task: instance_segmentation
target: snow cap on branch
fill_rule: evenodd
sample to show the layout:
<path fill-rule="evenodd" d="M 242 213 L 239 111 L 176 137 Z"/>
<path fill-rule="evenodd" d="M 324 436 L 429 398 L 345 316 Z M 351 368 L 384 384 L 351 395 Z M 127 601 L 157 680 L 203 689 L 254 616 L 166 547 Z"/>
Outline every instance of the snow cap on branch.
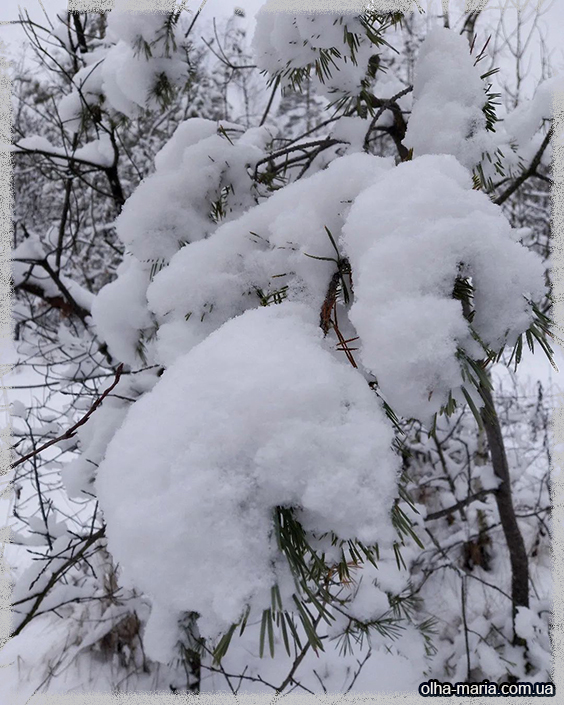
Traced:
<path fill-rule="evenodd" d="M 376 52 L 376 48 L 369 38 L 358 16 L 353 14 L 339 17 L 329 13 L 307 14 L 294 14 L 286 12 L 269 12 L 268 1 L 257 15 L 257 23 L 253 40 L 255 59 L 259 68 L 273 75 L 280 75 L 282 87 L 293 85 L 297 73 L 308 71 L 315 66 L 314 79 L 318 92 L 334 99 L 340 95 L 358 95 L 362 88 L 361 82 L 366 78 L 369 60 Z M 351 44 L 347 43 L 345 36 L 351 38 Z"/>
<path fill-rule="evenodd" d="M 545 290 L 542 262 L 538 256 L 515 241 L 512 228 L 500 209 L 483 193 L 473 189 L 471 174 L 450 155 L 428 155 L 401 164 L 360 195 L 353 205 L 343 230 L 343 242 L 355 276 L 355 300 L 349 316 L 362 342 L 361 359 L 365 367 L 376 375 L 380 387 L 396 413 L 429 423 L 433 414 L 446 404 L 450 390 L 457 390 L 463 383 L 457 352 L 462 349 L 473 359 L 484 358 L 484 350 L 474 337 L 464 316 L 461 301 L 452 297 L 457 277 L 470 277 L 474 290 L 473 303 L 475 311 L 471 326 L 484 343 L 494 350 L 513 345 L 533 320 L 529 300 L 540 300 Z"/>
<path fill-rule="evenodd" d="M 295 587 L 273 536 L 273 512 L 276 506 L 293 507 L 304 528 L 318 534 L 332 531 L 341 538 L 390 544 L 396 536 L 388 518 L 396 488 L 399 459 L 391 448 L 394 435 L 376 396 L 346 361 L 340 362 L 324 347 L 317 313 L 302 304 L 289 302 L 248 312 L 226 324 L 168 369 L 151 392 L 133 405 L 124 424 L 111 443 L 98 471 L 96 489 L 107 521 L 109 548 L 130 578 L 155 601 L 180 612 L 192 610 L 200 613 L 200 633 L 213 638 L 239 619 L 248 603 L 260 610 L 270 606 L 272 584 L 279 581 L 283 598 L 289 600 Z"/>
<path fill-rule="evenodd" d="M 466 38 L 451 30 L 438 27 L 429 32 L 420 49 L 416 63 L 413 96 L 413 107 L 404 141 L 405 147 L 413 149 L 415 157 L 426 154 L 452 154 L 465 166 L 470 169 L 479 164 L 485 152 L 493 148 L 492 136 L 486 131 L 486 118 L 483 111 L 486 100 L 486 85 L 480 77 L 482 72 L 479 66 L 475 66 Z"/>
<path fill-rule="evenodd" d="M 304 302 L 319 314 L 334 270 L 336 253 L 325 227 L 338 238 L 351 202 L 368 186 L 393 167 L 393 161 L 364 154 L 353 154 L 333 161 L 326 170 L 289 185 L 273 194 L 268 200 L 249 210 L 238 218 L 223 224 L 209 237 L 181 249 L 172 259 L 169 266 L 157 274 L 147 292 L 150 309 L 156 314 L 161 325 L 158 333 L 160 359 L 168 362 L 228 320 L 246 310 L 275 300 L 277 295 Z"/>

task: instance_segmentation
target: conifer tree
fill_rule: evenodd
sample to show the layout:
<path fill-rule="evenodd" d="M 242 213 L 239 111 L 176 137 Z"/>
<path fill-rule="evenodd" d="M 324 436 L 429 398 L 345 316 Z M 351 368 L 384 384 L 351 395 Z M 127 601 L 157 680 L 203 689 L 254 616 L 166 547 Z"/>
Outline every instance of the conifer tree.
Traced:
<path fill-rule="evenodd" d="M 46 209 L 32 184 L 15 209 L 24 235 L 15 252 L 15 289 L 49 304 L 50 327 L 37 315 L 21 320 L 27 352 L 40 359 L 74 402 L 52 417 L 38 444 L 28 411 L 16 408 L 24 426 L 15 464 L 17 540 L 38 554 L 15 581 L 12 653 L 41 625 L 63 617 L 44 655 L 49 675 L 37 688 L 70 689 L 74 664 L 90 664 L 90 689 L 114 687 L 124 677 L 126 690 L 204 690 L 257 688 L 273 692 L 365 689 L 409 664 L 410 687 L 430 673 L 458 681 L 549 676 L 545 513 L 550 504 L 544 459 L 525 469 L 540 493 L 524 524 L 517 510 L 533 499 L 511 476 L 508 408 L 495 408 L 491 370 L 502 361 L 518 364 L 526 346 L 552 356 L 546 266 L 528 242 L 529 232 L 512 228 L 501 207 L 530 177 L 545 169 L 551 146 L 549 84 L 530 105 L 500 120 L 493 71 L 482 69 L 486 50 L 446 27 L 428 31 L 406 76 L 391 59 L 406 27 L 403 14 L 315 15 L 270 12 L 266 2 L 252 42 L 252 60 L 265 79 L 261 109 L 253 91 L 258 79 L 242 29 L 230 26 L 225 43 L 216 32 L 202 47 L 192 43 L 194 24 L 177 12 L 159 15 L 110 12 L 107 19 L 70 13 L 50 33 L 62 44 L 48 67 L 57 77 L 46 86 L 22 83 L 22 97 L 52 101 L 53 130 L 31 136 L 37 125 L 25 110 L 15 148 L 18 159 L 35 157 L 48 182 L 67 188 Z M 529 592 L 531 544 L 542 585 Z M 505 595 L 499 619 L 488 613 L 495 588 Z M 62 212 L 57 240 L 40 232 Z M 225 110 L 232 82 L 244 102 Z M 535 429 L 533 444 L 547 444 L 547 425 Z M 56 339 L 58 353 L 49 359 L 41 346 Z M 502 588 L 487 579 L 497 560 Z M 376 675 L 370 682 L 363 668 L 370 658 Z M 98 271 L 79 274 L 96 257 Z M 111 249 L 111 275 L 101 271 Z M 535 410 L 546 408 L 539 389 Z M 487 609 L 479 600 L 487 586 Z M 79 624 L 97 624 L 86 634 Z"/>

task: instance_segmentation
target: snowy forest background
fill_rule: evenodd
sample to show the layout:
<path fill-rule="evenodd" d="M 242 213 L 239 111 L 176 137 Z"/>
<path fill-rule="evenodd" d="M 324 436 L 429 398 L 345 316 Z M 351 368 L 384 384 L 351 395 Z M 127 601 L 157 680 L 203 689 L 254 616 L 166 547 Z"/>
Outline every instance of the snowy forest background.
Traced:
<path fill-rule="evenodd" d="M 119 691 L 307 693 L 415 691 L 422 680 L 481 682 L 552 680 L 551 413 L 559 388 L 558 329 L 550 323 L 552 98 L 563 70 L 546 37 L 542 8 L 511 17 L 458 10 L 346 16 L 259 13 L 252 31 L 244 10 L 214 19 L 188 11 L 155 14 L 125 13 L 113 12 L 19 16 L 28 44 L 13 68 L 13 266 L 14 370 L 11 381 L 14 468 L 2 503 L 12 534 L 5 551 L 13 592 L 12 638 L 1 650 L 0 703 L 24 702 L 35 692 Z"/>

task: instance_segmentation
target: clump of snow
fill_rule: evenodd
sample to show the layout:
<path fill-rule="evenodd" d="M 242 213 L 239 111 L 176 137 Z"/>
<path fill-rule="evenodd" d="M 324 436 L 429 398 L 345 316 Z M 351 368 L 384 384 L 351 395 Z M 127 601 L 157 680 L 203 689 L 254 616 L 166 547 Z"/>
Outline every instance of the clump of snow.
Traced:
<path fill-rule="evenodd" d="M 155 46 L 164 54 L 166 49 L 164 38 L 163 27 L 166 16 L 161 12 L 154 12 L 132 11 L 131 1 L 125 0 L 116 0 L 113 10 L 108 14 L 107 29 L 108 37 L 114 41 L 122 40 L 132 45 L 140 38 L 150 42 L 156 42 Z M 179 43 L 182 35 L 180 29 L 176 26 L 173 34 L 175 41 Z"/>
<path fill-rule="evenodd" d="M 165 29 L 166 16 L 158 13 L 126 12 L 119 4 L 108 16 L 108 38 L 116 43 L 110 48 L 102 67 L 103 92 L 113 108 L 133 118 L 151 102 L 151 93 L 160 77 L 165 76 L 172 85 L 180 86 L 187 76 L 187 64 L 182 60 L 180 48 L 183 38 L 179 25 L 171 26 L 171 33 L 167 36 Z"/>
<path fill-rule="evenodd" d="M 57 153 L 58 148 L 54 147 L 48 139 L 39 135 L 35 135 L 21 139 L 15 144 L 13 149 L 14 151 L 20 148 L 33 151 L 37 150 L 55 154 Z"/>
<path fill-rule="evenodd" d="M 415 156 L 427 154 L 452 154 L 465 166 L 471 170 L 480 165 L 486 179 L 499 177 L 502 172 L 509 176 L 518 174 L 523 165 L 532 160 L 544 137 L 539 130 L 542 121 L 551 118 L 553 111 L 553 93 L 562 87 L 562 76 L 558 76 L 544 82 L 539 86 L 532 100 L 525 101 L 503 118 L 504 107 L 496 103 L 499 121 L 495 126 L 495 133 L 486 130 L 486 118 L 482 110 L 486 103 L 486 83 L 492 78 L 480 79 L 482 70 L 470 53 L 466 39 L 453 31 L 438 27 L 430 32 L 423 43 L 416 63 L 413 96 L 413 106 L 403 144 L 409 148 L 413 148 Z M 551 156 L 551 145 L 545 152 L 543 163 L 549 164 Z"/>
<path fill-rule="evenodd" d="M 28 412 L 24 404 L 19 400 L 16 399 L 10 402 L 11 407 L 10 411 L 12 416 L 22 418 L 26 418 Z"/>
<path fill-rule="evenodd" d="M 374 620 L 381 619 L 389 612 L 390 608 L 388 597 L 375 583 L 375 580 L 371 579 L 372 573 L 378 571 L 369 564 L 363 570 L 355 591 L 354 598 L 348 610 L 351 615 L 356 619 L 363 622 L 368 622 Z"/>
<path fill-rule="evenodd" d="M 103 133 L 100 138 L 87 143 L 76 151 L 74 155 L 75 157 L 86 160 L 104 167 L 108 167 L 112 165 L 114 160 L 114 152 L 109 135 Z"/>
<path fill-rule="evenodd" d="M 520 145 L 524 146 L 534 138 L 543 120 L 551 119 L 554 112 L 553 102 L 555 93 L 564 90 L 564 76 L 558 75 L 541 83 L 538 87 L 533 98 L 523 102 L 504 119 L 504 127 L 507 133 Z"/>
<path fill-rule="evenodd" d="M 129 12 L 123 2 L 118 2 L 116 6 L 108 15 L 107 30 L 103 46 L 96 47 L 91 51 L 81 55 L 84 65 L 73 77 L 74 90 L 61 99 L 59 109 L 65 126 L 72 131 L 80 125 L 78 119 L 82 110 L 88 105 L 97 103 L 104 99 L 106 106 L 131 118 L 138 117 L 146 107 L 158 105 L 154 89 L 165 77 L 171 86 L 180 87 L 187 79 L 188 69 L 183 52 L 183 36 L 179 25 L 170 25 L 169 32 L 165 31 L 166 14 L 150 12 Z M 54 35 L 58 38 L 68 30 L 61 21 L 54 29 Z"/>
<path fill-rule="evenodd" d="M 420 49 L 415 67 L 412 111 L 403 143 L 408 148 L 413 148 L 415 157 L 426 154 L 453 154 L 464 166 L 471 169 L 480 163 L 484 153 L 493 147 L 492 139 L 486 130 L 486 119 L 482 111 L 486 101 L 484 81 L 480 78 L 481 70 L 475 66 L 466 38 L 451 30 L 438 27 L 430 31 Z"/>
<path fill-rule="evenodd" d="M 502 481 L 495 475 L 493 468 L 490 464 L 486 464 L 482 465 L 476 465 L 473 470 L 473 481 L 477 486 L 477 490 L 494 490 L 498 488 Z"/>
<path fill-rule="evenodd" d="M 512 345 L 531 322 L 531 309 L 525 297 L 538 301 L 544 292 L 543 265 L 539 257 L 513 240 L 510 223 L 484 193 L 472 189 L 471 175 L 451 155 L 421 157 L 401 164 L 365 191 L 355 201 L 343 229 L 343 243 L 353 268 L 355 287 L 355 301 L 350 311 L 350 318 L 361 340 L 361 360 L 365 367 L 375 375 L 382 390 L 397 413 L 428 422 L 447 400 L 449 392 L 464 384 L 456 354 L 460 348 L 477 360 L 484 356 L 480 346 L 473 338 L 460 302 L 451 297 L 457 275 L 470 276 L 475 290 L 473 327 L 484 343 L 497 351 L 505 344 Z"/>
<path fill-rule="evenodd" d="M 535 610 L 523 607 L 518 607 L 515 619 L 515 630 L 516 634 L 527 642 L 527 653 L 530 661 L 540 672 L 538 677 L 542 678 L 543 673 L 550 672 L 552 664 L 550 655 L 552 650 L 548 626 L 541 618 L 539 613 Z M 549 606 L 548 605 L 544 605 L 545 609 Z"/>
<path fill-rule="evenodd" d="M 60 119 L 62 124 L 68 132 L 78 132 L 80 128 L 81 120 L 80 118 L 83 106 L 81 95 L 78 91 L 72 91 L 72 92 L 62 97 L 59 101 L 57 106 Z"/>
<path fill-rule="evenodd" d="M 531 100 L 524 100 L 513 110 L 503 117 L 500 128 L 498 129 L 500 145 L 504 158 L 505 171 L 512 175 L 518 174 L 520 169 L 527 165 L 532 161 L 539 150 L 545 137 L 547 126 L 543 130 L 542 124 L 552 119 L 554 112 L 554 96 L 564 89 L 564 76 L 559 75 L 540 83 Z M 542 155 L 540 164 L 546 168 L 550 165 L 553 155 L 552 140 L 546 147 Z"/>
<path fill-rule="evenodd" d="M 366 77 L 369 58 L 377 52 L 368 37 L 358 17 L 351 15 L 346 17 L 323 13 L 294 15 L 290 13 L 269 11 L 268 1 L 257 14 L 255 32 L 253 38 L 253 48 L 256 62 L 259 68 L 274 75 L 281 74 L 281 86 L 291 85 L 288 75 L 292 70 L 310 68 L 320 57 L 320 51 L 336 48 L 341 56 L 333 54 L 330 61 L 329 76 L 320 77 L 312 70 L 312 77 L 318 93 L 330 96 L 332 100 L 342 95 L 358 95 L 362 89 L 362 82 Z M 353 55 L 349 46 L 344 40 L 345 29 L 356 36 L 357 46 Z"/>
<path fill-rule="evenodd" d="M 341 537 L 390 544 L 395 535 L 388 518 L 396 488 L 399 459 L 391 449 L 393 434 L 377 399 L 361 375 L 345 362 L 337 361 L 324 346 L 316 312 L 299 303 L 287 302 L 247 312 L 226 324 L 168 369 L 153 389 L 132 407 L 122 427 L 112 440 L 97 475 L 96 490 L 105 514 L 110 550 L 130 578 L 157 603 L 179 612 L 193 610 L 202 615 L 198 625 L 203 635 L 213 638 L 239 618 L 248 603 L 260 609 L 270 605 L 270 588 L 277 580 L 287 588 L 282 597 L 289 598 L 292 587 L 285 561 L 280 556 L 273 534 L 272 511 L 277 506 L 294 507 L 305 530 L 318 533 L 332 531 Z"/>
<path fill-rule="evenodd" d="M 104 404 L 96 413 L 96 422 L 86 424 L 77 430 L 78 437 L 81 447 L 81 452 L 80 456 L 68 463 L 62 468 L 61 475 L 65 490 L 70 498 L 84 498 L 86 493 L 91 495 L 93 490 L 93 482 L 97 464 L 103 456 L 108 443 L 123 420 L 127 409 L 124 405 L 113 405 L 106 399 Z"/>
<path fill-rule="evenodd" d="M 61 277 L 61 280 L 75 303 L 79 306 L 89 312 L 95 299 L 95 295 L 90 291 L 84 287 L 66 277 Z"/>
<path fill-rule="evenodd" d="M 346 116 L 339 119 L 332 130 L 331 137 L 335 139 L 342 140 L 350 145 L 346 148 L 346 153 L 363 152 L 365 138 L 369 125 L 368 121 L 357 116 L 346 117 Z"/>
<path fill-rule="evenodd" d="M 169 607 L 166 603 L 157 602 L 152 604 L 151 614 L 144 631 L 143 638 L 143 647 L 147 657 L 153 661 L 163 664 L 172 663 L 177 658 L 178 650 L 178 643 L 181 639 L 181 632 L 179 626 L 178 611 Z"/>
<path fill-rule="evenodd" d="M 522 606 L 517 608 L 517 612 L 515 618 L 515 631 L 518 636 L 527 641 L 531 641 L 536 638 L 539 628 L 543 626 L 541 621 L 538 615 L 534 613 L 531 609 Z"/>
<path fill-rule="evenodd" d="M 155 156 L 154 161 L 156 171 L 162 173 L 176 170 L 182 167 L 184 158 L 185 151 L 189 148 L 217 134 L 218 124 L 211 120 L 200 118 L 192 118 L 179 123 L 171 137 Z"/>
<path fill-rule="evenodd" d="M 115 43 L 110 49 L 102 66 L 103 90 L 110 104 L 116 109 L 133 118 L 151 101 L 151 92 L 160 76 L 165 75 L 172 85 L 180 85 L 187 75 L 187 66 L 181 58 L 180 46 L 183 38 L 180 27 L 171 25 L 169 36 L 165 30 L 166 15 L 152 12 L 137 12 L 133 13 L 126 11 L 122 1 L 108 16 L 107 38 Z"/>
<path fill-rule="evenodd" d="M 26 283 L 38 287 L 43 293 L 45 297 L 67 297 L 68 292 L 74 303 L 88 312 L 94 299 L 93 294 L 83 287 L 65 275 L 59 275 L 59 280 L 64 290 L 59 285 L 42 264 L 46 263 L 55 271 L 55 258 L 53 254 L 48 254 L 45 247 L 41 242 L 37 233 L 32 232 L 12 251 L 12 277 L 15 288 Z"/>
<path fill-rule="evenodd" d="M 121 361 L 133 365 L 143 360 L 140 341 L 142 334 L 153 327 L 153 320 L 147 305 L 146 292 L 152 278 L 182 246 L 210 236 L 218 227 L 218 220 L 226 223 L 254 204 L 256 198 L 248 171 L 263 156 L 265 147 L 272 139 L 272 130 L 265 127 L 245 131 L 229 123 L 193 118 L 181 123 L 172 137 L 155 158 L 156 172 L 141 183 L 128 200 L 116 222 L 117 234 L 128 249 L 128 254 L 117 272 L 117 279 L 102 289 L 94 301 L 93 316 L 98 332 L 107 343 L 113 355 Z M 165 313 L 175 306 L 168 290 Z M 214 218 L 213 203 L 220 209 Z"/>
<path fill-rule="evenodd" d="M 169 266 L 158 273 L 147 291 L 149 306 L 159 319 L 159 354 L 162 361 L 169 361 L 188 347 L 175 348 L 175 340 L 181 345 L 199 340 L 230 318 L 260 305 L 259 290 L 266 298 L 286 287 L 284 293 L 288 298 L 304 301 L 319 313 L 335 266 L 336 253 L 325 228 L 338 238 L 352 201 L 368 186 L 393 167 L 393 161 L 363 154 L 354 154 L 333 160 L 328 168 L 312 176 L 289 185 L 233 221 L 223 224 L 208 238 L 181 249 L 172 259 Z"/>
<path fill-rule="evenodd" d="M 17 261 L 20 260 L 35 260 L 42 261 L 46 256 L 45 249 L 40 240 L 37 234 L 32 232 L 29 237 L 23 240 L 12 252 L 12 274 L 13 282 L 16 287 L 25 280 L 29 280 L 30 276 L 30 264 L 25 261 Z M 46 279 L 48 275 L 44 275 Z"/>
<path fill-rule="evenodd" d="M 193 118 L 181 124 L 165 147 L 156 157 L 156 172 L 144 180 L 128 200 L 116 223 L 118 235 L 131 252 L 140 260 L 169 260 L 183 244 L 206 238 L 217 226 L 211 214 L 212 204 L 221 201 L 226 220 L 254 204 L 250 178 L 247 172 L 265 153 L 256 146 L 218 134 L 221 124 L 198 118 Z"/>
<path fill-rule="evenodd" d="M 151 326 L 152 322 L 150 314 L 147 308 L 146 293 L 149 277 L 149 268 L 130 256 L 126 256 L 117 269 L 117 278 L 103 288 L 95 298 L 92 307 L 92 316 L 99 334 L 107 344 L 112 354 L 120 361 L 134 366 L 139 363 L 139 353 L 138 349 L 141 332 Z"/>
<path fill-rule="evenodd" d="M 151 90 L 155 87 L 159 73 L 163 73 L 178 83 L 187 69 L 180 61 L 175 62 L 174 72 L 167 65 L 170 61 L 166 59 L 150 59 L 137 55 L 134 49 L 121 40 L 109 51 L 102 65 L 102 85 L 104 94 L 110 105 L 116 110 L 131 118 L 138 116 L 150 101 Z"/>

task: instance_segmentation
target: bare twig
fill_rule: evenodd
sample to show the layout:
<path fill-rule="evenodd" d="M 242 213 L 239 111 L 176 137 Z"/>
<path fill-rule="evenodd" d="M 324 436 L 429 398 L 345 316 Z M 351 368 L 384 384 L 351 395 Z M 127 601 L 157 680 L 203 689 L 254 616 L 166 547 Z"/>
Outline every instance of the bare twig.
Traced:
<path fill-rule="evenodd" d="M 475 501 L 480 500 L 486 496 L 491 494 L 495 494 L 495 490 L 482 490 L 468 497 L 445 509 L 432 513 L 426 515 L 425 520 L 434 520 L 442 518 L 451 514 L 470 504 Z"/>
<path fill-rule="evenodd" d="M 380 103 L 379 109 L 371 121 L 370 125 L 366 133 L 364 141 L 364 148 L 367 152 L 370 140 L 370 136 L 375 127 L 378 120 L 387 109 L 391 110 L 392 112 L 400 110 L 397 100 L 398 100 L 405 95 L 413 91 L 413 86 L 408 86 L 408 87 L 394 95 L 389 99 L 381 100 L 374 98 L 374 101 Z"/>
<path fill-rule="evenodd" d="M 31 609 L 22 621 L 13 631 L 9 637 L 14 637 L 21 633 L 27 624 L 35 617 L 40 606 L 51 590 L 65 572 L 82 558 L 88 549 L 99 539 L 105 535 L 105 527 L 102 527 L 84 540 L 83 546 L 53 572 L 46 585 L 39 593 L 31 598 L 35 597 L 35 601 Z"/>
<path fill-rule="evenodd" d="M 274 98 L 277 90 L 280 83 L 280 76 L 277 76 L 275 81 L 273 87 L 268 103 L 258 126 L 262 126 L 265 122 L 271 109 Z"/>
<path fill-rule="evenodd" d="M 63 434 L 57 438 L 53 439 L 31 452 L 21 458 L 13 464 L 14 468 L 20 465 L 31 458 L 41 453 L 48 448 L 57 443 L 63 440 L 68 440 L 74 436 L 78 428 L 84 425 L 100 405 L 103 401 L 118 384 L 123 370 L 123 364 L 120 364 L 115 373 L 115 379 L 108 389 L 96 400 L 88 412 L 76 423 Z"/>
<path fill-rule="evenodd" d="M 512 184 L 498 197 L 493 201 L 499 206 L 509 199 L 526 180 L 533 176 L 537 176 L 537 170 L 541 162 L 542 157 L 548 146 L 553 136 L 553 127 L 551 126 L 544 139 L 539 149 L 535 155 L 528 168 L 523 171 L 518 178 L 514 180 Z"/>

